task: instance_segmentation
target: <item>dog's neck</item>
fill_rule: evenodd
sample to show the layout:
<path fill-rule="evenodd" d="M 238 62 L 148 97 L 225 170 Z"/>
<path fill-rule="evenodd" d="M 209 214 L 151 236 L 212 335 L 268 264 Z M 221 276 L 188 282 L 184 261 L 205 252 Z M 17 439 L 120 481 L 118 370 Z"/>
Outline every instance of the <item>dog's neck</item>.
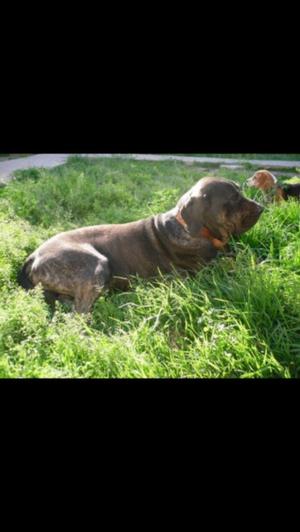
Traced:
<path fill-rule="evenodd" d="M 274 185 L 266 190 L 259 188 L 257 189 L 264 195 L 265 199 L 269 202 L 272 202 L 273 200 L 278 201 L 284 199 L 284 188 L 283 184 L 276 182 L 278 183 L 274 183 Z"/>
<path fill-rule="evenodd" d="M 210 241 L 213 246 L 217 249 L 222 249 L 226 244 L 227 243 L 217 238 L 213 234 L 208 228 L 204 226 L 200 229 L 198 237 L 204 238 Z M 187 230 L 187 225 L 182 216 L 180 212 L 180 210 L 179 209 L 175 217 L 178 223 L 186 230 Z"/>

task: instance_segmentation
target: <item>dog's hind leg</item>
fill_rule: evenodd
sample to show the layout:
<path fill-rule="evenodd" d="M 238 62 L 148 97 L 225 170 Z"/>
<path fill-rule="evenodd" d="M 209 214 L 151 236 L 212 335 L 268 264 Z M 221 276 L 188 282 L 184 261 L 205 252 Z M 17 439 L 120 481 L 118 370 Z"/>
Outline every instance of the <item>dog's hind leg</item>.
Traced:
<path fill-rule="evenodd" d="M 34 285 L 41 283 L 44 289 L 48 292 L 54 293 L 56 297 L 60 298 L 66 296 L 74 299 L 76 312 L 89 312 L 93 304 L 103 290 L 108 287 L 111 277 L 110 265 L 108 259 L 103 255 L 97 252 L 92 246 L 84 245 L 78 245 L 73 247 L 69 246 L 59 248 L 56 253 L 38 256 L 32 267 L 32 277 Z"/>
<path fill-rule="evenodd" d="M 98 297 L 100 296 L 103 289 L 97 285 L 87 284 L 79 286 L 75 294 L 74 303 L 74 307 L 76 312 L 81 313 L 87 313 L 91 311 L 93 305 Z"/>
<path fill-rule="evenodd" d="M 83 280 L 76 285 L 74 296 L 74 303 L 75 311 L 79 313 L 86 313 L 90 312 L 94 303 L 98 298 L 109 286 L 111 275 L 108 259 L 103 257 L 98 263 L 93 273 L 87 277 L 86 274 Z"/>

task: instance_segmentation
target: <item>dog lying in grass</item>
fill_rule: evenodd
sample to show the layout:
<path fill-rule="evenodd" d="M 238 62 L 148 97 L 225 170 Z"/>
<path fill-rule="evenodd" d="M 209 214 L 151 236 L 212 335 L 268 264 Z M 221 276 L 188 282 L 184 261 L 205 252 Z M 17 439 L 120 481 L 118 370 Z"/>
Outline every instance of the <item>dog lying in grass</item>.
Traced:
<path fill-rule="evenodd" d="M 259 170 L 249 179 L 247 181 L 248 186 L 257 188 L 262 191 L 269 200 L 275 199 L 277 201 L 287 200 L 290 196 L 298 199 L 300 199 L 300 184 L 279 184 L 276 177 L 273 174 L 266 170 Z"/>
<path fill-rule="evenodd" d="M 143 278 L 151 278 L 160 272 L 165 273 L 175 270 L 183 270 L 193 272 L 217 256 L 219 250 L 224 249 L 231 235 L 240 235 L 251 228 L 257 222 L 264 208 L 256 202 L 243 196 L 238 185 L 228 180 L 209 177 L 202 179 L 180 198 L 176 206 L 168 212 L 130 223 L 92 226 L 61 233 L 49 239 L 28 257 L 19 275 L 19 283 L 28 290 L 40 282 L 46 293 L 56 296 L 67 296 L 73 298 L 76 312 L 89 312 L 99 295 L 105 290 L 114 287 L 124 289 L 129 285 L 130 276 L 137 275 Z"/>

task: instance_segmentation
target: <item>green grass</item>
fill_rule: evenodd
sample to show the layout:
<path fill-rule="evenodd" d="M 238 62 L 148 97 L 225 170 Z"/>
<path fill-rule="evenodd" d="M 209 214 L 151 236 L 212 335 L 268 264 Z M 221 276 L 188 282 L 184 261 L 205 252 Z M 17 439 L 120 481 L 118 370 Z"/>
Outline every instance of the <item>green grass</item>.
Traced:
<path fill-rule="evenodd" d="M 26 256 L 48 237 L 59 231 L 85 225 L 101 223 L 127 222 L 172 208 L 180 195 L 205 174 L 197 165 L 188 166 L 178 162 L 152 162 L 117 160 L 89 160 L 72 157 L 66 165 L 49 170 L 26 170 L 18 173 L 18 178 L 0 191 L 0 377 L 178 377 L 236 377 L 240 378 L 263 377 L 300 377 L 300 272 L 299 204 L 291 201 L 268 207 L 255 227 L 232 244 L 237 256 L 219 258 L 192 278 L 160 277 L 153 283 L 136 279 L 133 291 L 106 295 L 98 300 L 91 315 L 84 317 L 73 314 L 59 303 L 54 314 L 44 301 L 40 287 L 27 293 L 16 284 L 16 274 Z M 221 169 L 209 173 L 231 178 L 241 183 L 251 174 L 251 170 L 235 171 Z M 255 192 L 246 192 L 253 197 Z"/>

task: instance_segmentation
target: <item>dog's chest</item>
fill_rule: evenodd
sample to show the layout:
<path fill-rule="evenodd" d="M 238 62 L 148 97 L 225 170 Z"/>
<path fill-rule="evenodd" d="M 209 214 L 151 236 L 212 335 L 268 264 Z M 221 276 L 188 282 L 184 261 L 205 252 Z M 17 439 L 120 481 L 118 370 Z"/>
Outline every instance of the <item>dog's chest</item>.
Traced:
<path fill-rule="evenodd" d="M 210 242 L 206 242 L 200 245 L 198 251 L 190 251 L 186 250 L 182 251 L 176 253 L 174 257 L 174 265 L 187 270 L 197 271 L 202 266 L 212 260 L 217 256 L 218 252 L 211 244 Z"/>

